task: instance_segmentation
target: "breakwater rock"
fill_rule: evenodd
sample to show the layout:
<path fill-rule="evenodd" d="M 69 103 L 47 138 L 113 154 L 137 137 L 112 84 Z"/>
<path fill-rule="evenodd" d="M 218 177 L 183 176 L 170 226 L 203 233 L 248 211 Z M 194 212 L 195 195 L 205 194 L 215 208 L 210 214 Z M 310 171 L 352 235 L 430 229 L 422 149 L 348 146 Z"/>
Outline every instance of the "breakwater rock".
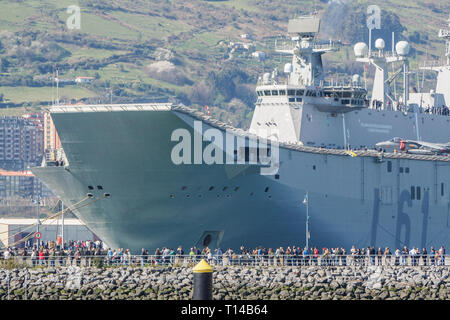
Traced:
<path fill-rule="evenodd" d="M 315 300 L 332 299 L 336 300 L 365 299 L 411 300 L 418 299 L 430 299 L 449 300 L 449 266 L 393 267 L 388 266 L 372 267 L 351 266 L 343 267 L 263 267 L 237 266 L 235 267 L 216 267 L 214 274 L 214 299 L 228 300 L 233 299 L 300 299 Z M 117 267 L 99 268 L 53 267 L 26 269 L 0 269 L 0 299 L 26 299 L 30 300 L 43 299 L 55 300 L 64 299 L 88 300 L 145 299 L 178 299 L 187 300 L 192 297 L 192 269 L 183 267 Z"/>

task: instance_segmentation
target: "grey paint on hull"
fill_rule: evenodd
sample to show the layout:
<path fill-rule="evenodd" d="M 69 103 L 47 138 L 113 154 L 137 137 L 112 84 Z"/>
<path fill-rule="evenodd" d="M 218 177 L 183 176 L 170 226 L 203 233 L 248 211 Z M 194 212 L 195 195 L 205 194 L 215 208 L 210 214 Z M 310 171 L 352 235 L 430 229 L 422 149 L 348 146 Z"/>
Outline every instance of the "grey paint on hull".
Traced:
<path fill-rule="evenodd" d="M 129 248 L 136 252 L 142 248 L 192 246 L 205 230 L 224 231 L 223 247 L 258 246 L 273 247 L 291 245 L 304 245 L 305 233 L 305 207 L 301 204 L 305 193 L 309 191 L 311 244 L 319 246 L 365 246 L 370 245 L 396 247 L 402 245 L 445 245 L 449 243 L 448 212 L 448 195 L 438 195 L 438 184 L 443 183 L 449 188 L 450 167 L 445 164 L 437 165 L 431 161 L 393 159 L 393 172 L 387 173 L 386 162 L 378 163 L 371 157 L 355 157 L 318 154 L 280 148 L 280 180 L 270 176 L 261 176 L 257 165 L 173 165 L 169 157 L 175 142 L 169 141 L 173 129 L 184 128 L 193 133 L 189 115 L 182 117 L 174 111 L 129 111 L 123 112 L 75 113 L 56 113 L 52 115 L 70 164 L 68 170 L 58 167 L 34 168 L 33 172 L 68 204 L 76 203 L 86 196 L 89 186 L 103 185 L 103 190 L 94 190 L 94 197 L 101 198 L 104 193 L 110 193 L 111 197 L 99 200 L 76 211 L 76 215 L 94 232 L 112 246 Z M 428 200 L 429 195 L 425 192 L 422 200 L 412 200 L 408 190 L 413 186 L 429 188 L 433 201 Z M 409 168 L 410 174 L 399 173 L 399 167 Z"/>

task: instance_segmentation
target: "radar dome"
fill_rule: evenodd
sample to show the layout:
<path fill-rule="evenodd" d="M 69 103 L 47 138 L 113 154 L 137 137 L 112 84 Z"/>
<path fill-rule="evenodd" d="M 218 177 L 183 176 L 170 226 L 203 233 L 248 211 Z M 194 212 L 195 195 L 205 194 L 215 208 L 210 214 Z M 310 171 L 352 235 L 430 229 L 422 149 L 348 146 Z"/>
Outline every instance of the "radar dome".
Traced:
<path fill-rule="evenodd" d="M 291 63 L 286 63 L 284 67 L 284 73 L 291 73 L 293 71 L 293 67 Z"/>
<path fill-rule="evenodd" d="M 398 55 L 402 56 L 406 56 L 408 55 L 410 50 L 410 46 L 408 42 L 406 41 L 400 41 L 396 44 L 395 48 Z"/>
<path fill-rule="evenodd" d="M 380 38 L 376 40 L 375 43 L 375 47 L 379 50 L 381 50 L 385 48 L 385 41 L 382 39 Z"/>
<path fill-rule="evenodd" d="M 354 52 L 356 57 L 362 57 L 366 56 L 368 52 L 368 48 L 366 44 L 363 42 L 358 42 L 360 43 L 356 43 L 354 47 Z"/>

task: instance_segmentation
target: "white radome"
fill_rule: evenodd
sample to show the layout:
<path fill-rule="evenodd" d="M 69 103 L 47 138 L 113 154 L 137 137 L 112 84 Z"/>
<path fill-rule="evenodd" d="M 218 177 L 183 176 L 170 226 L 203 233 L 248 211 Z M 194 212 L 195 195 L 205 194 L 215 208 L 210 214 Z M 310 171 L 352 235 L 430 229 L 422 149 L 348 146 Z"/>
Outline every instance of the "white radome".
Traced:
<path fill-rule="evenodd" d="M 376 40 L 375 43 L 375 47 L 379 50 L 383 50 L 385 47 L 385 41 L 382 39 L 380 38 Z"/>
<path fill-rule="evenodd" d="M 398 55 L 402 56 L 406 56 L 408 55 L 410 50 L 410 46 L 408 42 L 406 41 L 400 41 L 396 44 L 395 48 Z"/>
<path fill-rule="evenodd" d="M 355 73 L 352 77 L 352 82 L 357 84 L 358 83 L 360 82 L 360 75 L 356 74 Z"/>
<path fill-rule="evenodd" d="M 356 57 L 363 57 L 367 55 L 368 51 L 368 47 L 366 43 L 362 42 L 359 42 L 355 44 L 354 48 L 354 52 Z"/>
<path fill-rule="evenodd" d="M 293 69 L 293 67 L 291 63 L 286 63 L 284 67 L 284 73 L 292 73 Z"/>

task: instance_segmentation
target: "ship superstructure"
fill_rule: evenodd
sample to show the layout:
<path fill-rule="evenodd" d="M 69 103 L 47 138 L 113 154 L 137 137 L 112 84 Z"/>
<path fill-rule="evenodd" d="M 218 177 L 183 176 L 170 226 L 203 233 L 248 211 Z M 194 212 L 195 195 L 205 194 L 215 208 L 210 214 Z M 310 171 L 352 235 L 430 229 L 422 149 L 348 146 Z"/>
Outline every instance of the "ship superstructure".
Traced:
<path fill-rule="evenodd" d="M 388 154 L 368 149 L 349 151 L 349 146 L 371 146 L 396 136 L 406 139 L 434 142 L 450 141 L 450 117 L 422 112 L 420 108 L 385 108 L 371 105 L 357 76 L 347 84 L 326 84 L 320 56 L 333 48 L 332 44 L 321 46 L 314 44 L 314 38 L 320 25 L 317 17 L 301 17 L 288 23 L 292 44 L 279 46 L 278 50 L 292 56 L 292 62 L 285 67 L 286 80 L 282 83 L 276 72 L 263 75 L 256 88 L 258 99 L 249 132 L 226 125 L 202 113 L 180 105 L 162 104 L 55 106 L 50 111 L 62 143 L 66 159 L 63 166 L 45 166 L 32 169 L 93 232 L 113 247 L 125 247 L 137 251 L 144 248 L 191 246 L 197 243 L 215 245 L 222 239 L 221 247 L 258 246 L 272 247 L 304 244 L 306 217 L 302 199 L 308 193 L 310 242 L 314 246 L 386 246 L 390 247 L 444 245 L 450 243 L 450 164 L 448 156 L 434 155 Z M 275 171 L 262 175 L 263 169 L 275 163 Z M 262 153 L 270 155 L 271 163 L 262 162 Z"/>
<path fill-rule="evenodd" d="M 435 61 L 426 61 L 424 66 L 421 67 L 422 70 L 434 71 L 437 75 L 436 89 L 426 93 L 413 93 L 410 98 L 410 103 L 415 103 L 423 107 L 427 113 L 441 113 L 449 114 L 448 109 L 450 106 L 450 16 L 449 16 L 447 28 L 442 28 L 439 30 L 438 37 L 445 40 L 445 54 L 443 62 Z"/>

